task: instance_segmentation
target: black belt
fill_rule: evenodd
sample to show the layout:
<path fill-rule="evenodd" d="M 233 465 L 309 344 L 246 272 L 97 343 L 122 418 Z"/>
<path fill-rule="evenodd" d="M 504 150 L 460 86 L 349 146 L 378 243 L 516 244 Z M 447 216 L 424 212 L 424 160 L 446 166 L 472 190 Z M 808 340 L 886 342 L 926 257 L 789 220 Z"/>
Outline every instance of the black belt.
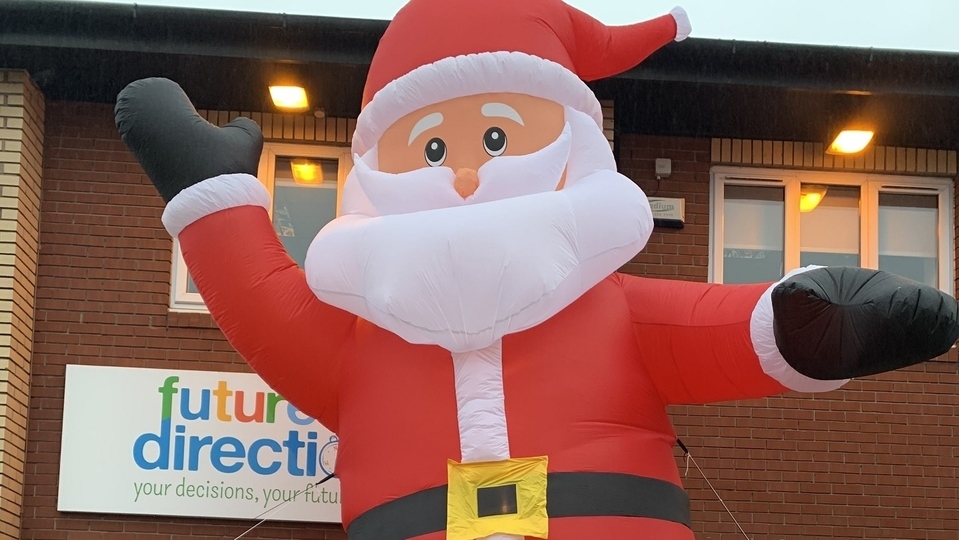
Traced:
<path fill-rule="evenodd" d="M 688 497 L 682 488 L 670 482 L 651 478 L 615 473 L 574 472 L 570 473 L 549 473 L 547 479 L 547 512 L 550 518 L 604 516 L 651 518 L 679 523 L 691 529 L 690 505 Z M 408 495 L 371 509 L 354 519 L 347 528 L 348 540 L 405 540 L 422 535 L 446 530 L 447 485 Z"/>

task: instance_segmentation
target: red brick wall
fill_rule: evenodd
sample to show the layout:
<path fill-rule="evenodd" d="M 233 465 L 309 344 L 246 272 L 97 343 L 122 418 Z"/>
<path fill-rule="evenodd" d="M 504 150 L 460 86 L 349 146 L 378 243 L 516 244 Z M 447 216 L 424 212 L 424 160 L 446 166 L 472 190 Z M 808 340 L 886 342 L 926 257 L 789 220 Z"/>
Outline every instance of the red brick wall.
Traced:
<path fill-rule="evenodd" d="M 110 106 L 52 103 L 48 109 L 44 167 L 35 340 L 22 533 L 23 539 L 50 540 L 113 540 L 190 538 L 232 540 L 251 524 L 247 522 L 57 513 L 56 502 L 65 364 L 70 363 L 158 368 L 248 371 L 246 366 L 215 329 L 209 328 L 208 317 L 168 317 L 172 241 L 161 225 L 162 202 L 116 134 Z M 266 524 L 249 535 L 255 538 L 284 539 L 344 539 L 340 528 L 310 524 Z M 208 328 L 190 327 L 190 318 L 195 320 Z"/>
<path fill-rule="evenodd" d="M 109 106 L 54 104 L 48 107 L 36 331 L 22 536 L 26 539 L 116 540 L 191 537 L 217 540 L 236 537 L 249 523 L 242 522 L 57 513 L 56 504 L 64 366 L 67 362 L 148 367 L 247 371 L 246 367 L 203 316 L 168 316 L 171 241 L 160 225 L 161 202 L 115 134 Z M 675 407 L 671 410 L 677 430 L 751 537 L 770 539 L 847 538 L 956 539 L 959 528 L 959 456 L 954 448 L 959 424 L 959 380 L 954 363 L 942 361 L 849 384 L 845 390 L 818 396 L 795 395 L 715 406 Z M 708 141 L 624 136 L 619 139 L 622 169 L 652 195 L 687 198 L 687 227 L 681 231 L 656 230 L 647 250 L 626 268 L 633 273 L 705 281 L 708 256 Z M 742 539 L 693 467 L 685 481 L 691 493 L 697 539 Z M 253 538 L 344 538 L 340 531 L 302 523 L 261 526 Z M 651 173 L 655 157 L 672 157 L 674 174 L 657 187 Z"/>
<path fill-rule="evenodd" d="M 793 393 L 780 397 L 718 405 L 673 407 L 670 411 L 677 432 L 750 537 L 774 539 L 842 538 L 959 539 L 959 402 L 959 379 L 954 352 L 948 358 L 894 373 L 853 381 L 839 391 L 812 396 Z M 709 140 L 622 135 L 618 140 L 621 171 L 639 183 L 649 195 L 686 198 L 687 226 L 681 231 L 657 229 L 647 249 L 625 268 L 628 272 L 705 282 L 708 259 Z M 742 540 L 742 535 L 692 465 L 685 483 L 691 497 L 697 539 Z M 658 185 L 653 175 L 655 158 L 672 158 L 674 173 Z"/>
<path fill-rule="evenodd" d="M 660 228 L 655 229 L 645 249 L 623 268 L 625 272 L 649 276 L 696 281 L 707 281 L 709 256 L 709 193 L 710 141 L 706 139 L 693 139 L 620 135 L 617 141 L 620 172 L 637 182 L 649 197 L 685 198 L 686 225 L 680 230 Z M 671 158 L 672 172 L 668 179 L 656 180 L 654 163 L 656 158 Z"/>

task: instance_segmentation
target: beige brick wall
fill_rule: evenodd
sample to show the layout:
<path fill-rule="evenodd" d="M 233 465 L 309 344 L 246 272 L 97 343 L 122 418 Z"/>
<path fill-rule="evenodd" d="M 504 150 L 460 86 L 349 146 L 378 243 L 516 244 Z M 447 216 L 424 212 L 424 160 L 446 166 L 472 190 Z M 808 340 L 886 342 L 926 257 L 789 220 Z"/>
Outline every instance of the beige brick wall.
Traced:
<path fill-rule="evenodd" d="M 950 150 L 895 147 L 871 145 L 862 153 L 852 156 L 835 156 L 825 153 L 825 143 L 715 138 L 711 140 L 711 160 L 713 164 L 753 165 L 825 170 L 850 170 L 934 175 L 955 177 L 957 173 L 957 150 Z"/>
<path fill-rule="evenodd" d="M 0 71 L 0 538 L 20 538 L 20 530 L 32 348 L 33 344 L 34 308 L 37 269 L 44 116 L 44 97 L 24 71 Z"/>

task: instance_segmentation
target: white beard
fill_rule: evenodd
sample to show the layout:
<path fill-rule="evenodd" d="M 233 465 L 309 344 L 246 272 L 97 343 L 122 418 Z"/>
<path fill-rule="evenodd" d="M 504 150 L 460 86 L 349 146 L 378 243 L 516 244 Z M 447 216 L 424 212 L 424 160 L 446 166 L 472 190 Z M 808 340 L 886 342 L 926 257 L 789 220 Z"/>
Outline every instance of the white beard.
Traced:
<path fill-rule="evenodd" d="M 494 158 L 478 171 L 481 183 L 475 194 L 464 201 L 453 189 L 454 172 L 447 168 L 428 168 L 398 175 L 376 172 L 376 149 L 357 160 L 343 190 L 343 215 L 322 229 L 310 246 L 304 266 L 309 285 L 321 300 L 360 316 L 414 344 L 435 344 L 456 353 L 485 348 L 506 335 L 528 329 L 550 318 L 632 258 L 646 243 L 654 225 L 647 197 L 632 181 L 615 172 L 615 162 L 605 137 L 588 116 L 567 107 L 564 133 L 552 144 L 532 155 Z M 555 190 L 565 168 L 567 177 L 564 189 Z"/>

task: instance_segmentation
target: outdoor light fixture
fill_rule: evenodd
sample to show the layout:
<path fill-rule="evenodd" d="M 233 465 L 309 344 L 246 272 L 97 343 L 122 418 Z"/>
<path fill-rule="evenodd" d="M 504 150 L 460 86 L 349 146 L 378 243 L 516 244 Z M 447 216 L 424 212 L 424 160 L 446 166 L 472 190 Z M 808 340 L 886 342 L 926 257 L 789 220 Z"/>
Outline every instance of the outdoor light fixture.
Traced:
<path fill-rule="evenodd" d="M 291 161 L 292 176 L 296 184 L 315 185 L 323 182 L 323 174 L 321 166 L 313 161 L 305 159 L 295 159 Z"/>
<path fill-rule="evenodd" d="M 846 155 L 858 153 L 865 149 L 872 139 L 874 135 L 874 131 L 860 130 L 843 130 L 838 135 L 826 151 L 827 154 L 838 155 Z"/>
<path fill-rule="evenodd" d="M 271 97 L 275 106 L 282 110 L 292 112 L 302 112 L 310 108 L 305 89 L 298 86 L 270 86 L 269 88 Z"/>
<path fill-rule="evenodd" d="M 827 186 L 807 184 L 803 184 L 800 193 L 800 212 L 810 212 L 818 206 L 825 196 L 828 190 Z"/>

